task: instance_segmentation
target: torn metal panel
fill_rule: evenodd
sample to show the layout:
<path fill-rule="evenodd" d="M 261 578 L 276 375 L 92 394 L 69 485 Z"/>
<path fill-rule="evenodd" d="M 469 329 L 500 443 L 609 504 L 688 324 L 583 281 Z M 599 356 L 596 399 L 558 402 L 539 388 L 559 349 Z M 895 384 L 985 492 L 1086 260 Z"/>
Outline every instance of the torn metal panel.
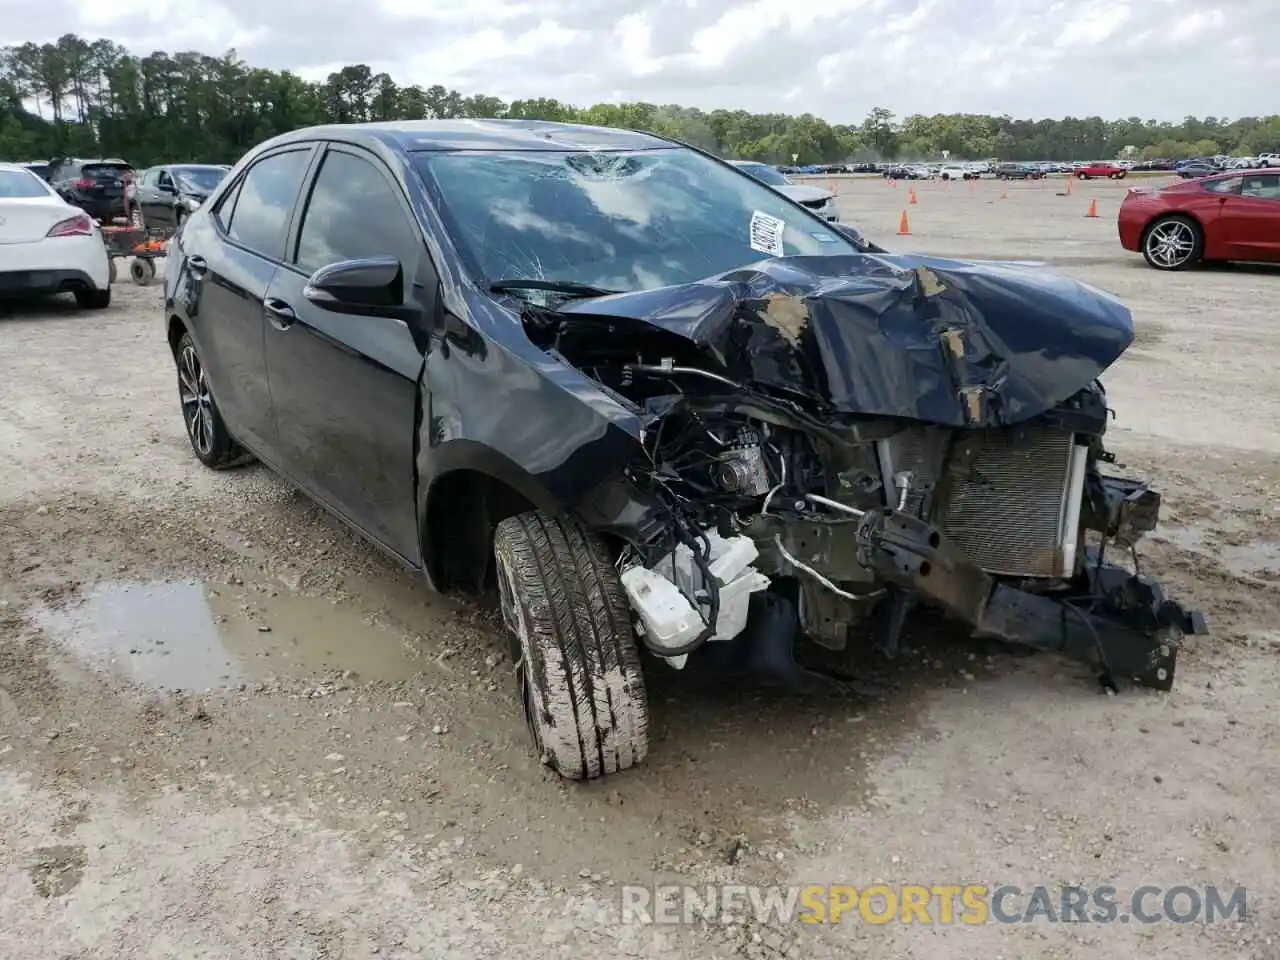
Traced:
<path fill-rule="evenodd" d="M 843 413 L 897 417 L 954 427 L 979 427 L 1018 423 L 1041 414 L 1066 401 L 1106 370 L 1134 340 L 1131 312 L 1110 295 L 1076 281 L 1024 266 L 886 254 L 833 257 L 794 257 L 769 260 L 700 282 L 573 302 L 558 308 L 564 318 L 595 317 L 632 321 L 685 338 L 730 378 L 808 398 Z"/>
<path fill-rule="evenodd" d="M 1162 598 L 1156 615 L 1143 598 L 1153 587 L 1100 560 L 1087 569 L 1084 534 L 1094 530 L 1105 545 L 1128 549 L 1158 522 L 1159 496 L 1140 482 L 1104 475 L 1107 400 L 1098 378 L 1134 339 L 1130 313 L 1111 296 L 1070 280 L 1020 266 L 901 255 L 775 258 L 700 282 L 623 294 L 591 295 L 525 311 L 525 326 L 534 342 L 599 384 L 602 395 L 632 406 L 643 425 L 634 457 L 577 508 L 581 517 L 628 542 L 627 578 L 650 650 L 675 662 L 713 638 L 732 641 L 723 624 L 761 643 L 760 630 L 742 621 L 749 582 L 787 601 L 752 608 L 793 611 L 803 638 L 838 653 L 863 639 L 893 655 L 917 605 L 939 609 L 977 634 L 1056 651 L 1160 687 L 1172 681 L 1174 634 L 1203 630 L 1203 619 Z M 696 568 L 709 564 L 723 538 L 752 541 L 759 554 L 749 581 L 721 584 L 705 570 L 698 589 L 663 572 L 661 558 L 681 554 Z"/>

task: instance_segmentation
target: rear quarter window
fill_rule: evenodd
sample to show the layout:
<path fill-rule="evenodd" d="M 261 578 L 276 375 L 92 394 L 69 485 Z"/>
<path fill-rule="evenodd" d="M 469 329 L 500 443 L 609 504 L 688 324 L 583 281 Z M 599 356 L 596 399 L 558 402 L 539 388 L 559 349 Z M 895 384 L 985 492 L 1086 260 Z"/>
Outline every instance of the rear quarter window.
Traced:
<path fill-rule="evenodd" d="M 1242 177 L 1236 176 L 1223 179 L 1202 181 L 1202 188 L 1209 192 L 1219 194 L 1232 194 L 1239 195 L 1243 181 Z"/>

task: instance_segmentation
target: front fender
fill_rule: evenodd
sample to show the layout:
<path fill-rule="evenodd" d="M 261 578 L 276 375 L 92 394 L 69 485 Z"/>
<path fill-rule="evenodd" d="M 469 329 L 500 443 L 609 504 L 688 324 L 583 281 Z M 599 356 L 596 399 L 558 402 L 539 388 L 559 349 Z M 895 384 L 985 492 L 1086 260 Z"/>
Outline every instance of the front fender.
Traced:
<path fill-rule="evenodd" d="M 472 304 L 472 324 L 458 325 L 432 343 L 426 354 L 421 385 L 421 414 L 416 462 L 418 485 L 418 517 L 425 524 L 432 490 L 442 477 L 461 470 L 475 471 L 502 482 L 537 507 L 554 513 L 597 512 L 601 488 L 617 484 L 626 465 L 639 455 L 646 416 L 573 367 L 533 345 L 510 314 L 493 301 L 478 297 Z"/>

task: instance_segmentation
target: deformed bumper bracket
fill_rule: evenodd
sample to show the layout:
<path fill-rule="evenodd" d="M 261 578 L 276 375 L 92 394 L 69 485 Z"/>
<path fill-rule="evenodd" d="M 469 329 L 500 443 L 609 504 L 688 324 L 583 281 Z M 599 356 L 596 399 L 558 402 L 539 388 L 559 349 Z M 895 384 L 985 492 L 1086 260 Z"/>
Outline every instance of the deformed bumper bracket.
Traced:
<path fill-rule="evenodd" d="M 867 512 L 858 526 L 860 559 L 884 580 L 912 593 L 971 626 L 974 635 L 1054 652 L 1093 666 L 1107 684 L 1125 676 L 1143 685 L 1166 691 L 1172 687 L 1179 639 L 1183 636 L 1208 632 L 1202 615 L 1166 598 L 1158 584 L 1117 566 L 1096 563 L 1096 555 L 1089 558 L 1087 587 L 1069 596 L 1032 593 L 994 580 L 930 523 L 889 508 Z"/>

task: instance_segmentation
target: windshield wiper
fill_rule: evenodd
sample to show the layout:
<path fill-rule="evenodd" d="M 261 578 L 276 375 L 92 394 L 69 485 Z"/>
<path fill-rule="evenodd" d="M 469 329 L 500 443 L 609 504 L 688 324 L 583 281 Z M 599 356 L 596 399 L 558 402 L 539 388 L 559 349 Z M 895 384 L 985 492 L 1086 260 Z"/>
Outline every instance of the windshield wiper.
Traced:
<path fill-rule="evenodd" d="M 615 294 L 622 291 L 605 289 L 575 282 L 533 279 L 502 279 L 490 283 L 489 288 L 490 292 L 500 293 L 524 290 L 538 290 L 564 294 L 579 297 L 597 297 Z"/>

